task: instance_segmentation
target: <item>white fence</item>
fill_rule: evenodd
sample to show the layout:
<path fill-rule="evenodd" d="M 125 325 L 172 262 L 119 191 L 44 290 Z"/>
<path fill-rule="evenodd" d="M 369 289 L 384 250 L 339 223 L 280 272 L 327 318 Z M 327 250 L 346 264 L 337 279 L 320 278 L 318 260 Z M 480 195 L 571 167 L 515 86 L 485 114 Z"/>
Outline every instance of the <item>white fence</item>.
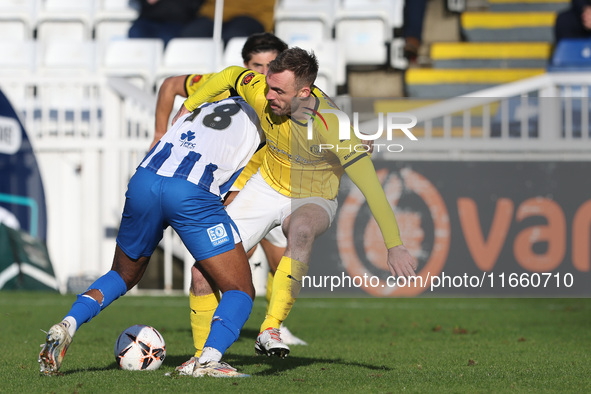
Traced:
<path fill-rule="evenodd" d="M 61 289 L 65 290 L 67 279 L 74 276 L 95 277 L 109 270 L 115 246 L 114 237 L 120 218 L 127 181 L 146 152 L 153 137 L 154 97 L 139 90 L 122 79 L 106 79 L 96 75 L 91 78 L 44 78 L 34 77 L 16 80 L 0 80 L 0 84 L 20 116 L 34 148 L 44 183 L 48 213 L 48 248 Z"/>
<path fill-rule="evenodd" d="M 404 152 L 416 159 L 464 159 L 487 160 L 520 159 L 542 159 L 589 160 L 590 137 L 589 116 L 589 94 L 591 90 L 591 73 L 549 73 L 543 75 L 435 103 L 410 111 L 419 120 L 414 130 L 422 133 L 416 143 L 406 140 Z M 372 133 L 378 128 L 377 119 L 363 123 L 361 129 Z M 386 158 L 377 153 L 376 157 Z"/>
<path fill-rule="evenodd" d="M 34 78 L 14 80 L 4 79 L 0 76 L 0 86 L 9 95 L 28 132 L 38 159 L 44 182 L 48 211 L 48 249 L 63 292 L 69 277 L 96 277 L 110 269 L 115 243 L 115 236 L 123 206 L 125 189 L 129 178 L 147 151 L 153 136 L 155 97 L 118 78 Z M 537 159 L 589 160 L 589 89 L 591 74 L 549 74 L 437 103 L 411 111 L 418 119 L 419 142 L 404 142 L 405 156 L 374 155 L 379 158 L 402 160 Z M 173 254 L 184 261 L 184 292 L 188 291 L 189 271 L 193 261 L 172 232 L 168 230 L 161 245 L 164 251 L 164 292 L 172 292 Z M 375 121 L 368 121 L 361 129 L 375 130 L 377 126 Z M 339 98 L 338 102 L 347 107 L 347 98 Z"/>

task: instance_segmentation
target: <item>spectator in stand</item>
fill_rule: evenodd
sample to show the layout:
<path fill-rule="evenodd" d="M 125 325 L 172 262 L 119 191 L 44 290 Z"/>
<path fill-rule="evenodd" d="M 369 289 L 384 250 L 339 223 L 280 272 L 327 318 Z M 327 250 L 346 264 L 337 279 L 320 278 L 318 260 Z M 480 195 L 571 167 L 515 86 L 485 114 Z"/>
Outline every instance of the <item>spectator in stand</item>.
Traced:
<path fill-rule="evenodd" d="M 571 0 L 571 7 L 567 10 L 558 14 L 555 22 L 555 26 L 554 30 L 556 43 L 565 38 L 586 38 L 591 37 L 591 0 Z"/>
<path fill-rule="evenodd" d="M 275 0 L 262 0 L 258 1 L 240 0 L 224 0 L 224 6 L 222 32 L 222 38 L 225 45 L 232 37 L 248 37 L 255 33 L 272 32 L 273 28 L 273 13 L 275 4 Z M 191 36 L 202 37 L 213 37 L 215 6 L 215 0 L 204 0 L 203 6 L 200 10 L 199 24 L 192 24 L 188 32 Z"/>
<path fill-rule="evenodd" d="M 138 0 L 140 11 L 138 18 L 135 20 L 129 30 L 128 36 L 131 38 L 158 38 L 163 39 L 165 46 L 170 39 L 178 37 L 193 37 L 192 32 L 197 28 L 201 28 L 201 24 L 208 24 L 208 18 L 202 18 L 198 16 L 203 0 Z"/>
<path fill-rule="evenodd" d="M 417 59 L 420 46 L 422 41 L 422 37 L 424 18 L 427 4 L 427 0 L 406 0 L 404 7 L 404 18 L 403 35 L 405 39 L 404 55 L 411 63 L 415 63 Z"/>

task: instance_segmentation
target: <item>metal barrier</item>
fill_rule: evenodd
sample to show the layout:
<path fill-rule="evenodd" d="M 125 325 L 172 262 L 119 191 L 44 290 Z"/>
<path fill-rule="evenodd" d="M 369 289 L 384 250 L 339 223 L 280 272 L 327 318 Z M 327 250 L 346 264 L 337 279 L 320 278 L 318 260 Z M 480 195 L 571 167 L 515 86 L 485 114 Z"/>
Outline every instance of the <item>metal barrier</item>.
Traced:
<path fill-rule="evenodd" d="M 413 155 L 413 159 L 456 158 L 482 159 L 483 151 L 499 158 L 518 154 L 520 158 L 547 158 L 549 154 L 557 156 L 587 160 L 590 136 L 589 123 L 589 94 L 591 82 L 591 73 L 550 73 L 435 103 L 410 111 L 417 119 L 417 125 L 413 128 L 419 135 L 419 141 L 404 144 L 405 151 Z M 360 125 L 361 130 L 377 130 L 379 121 L 373 119 Z M 376 157 L 388 159 L 388 155 L 381 155 L 377 152 Z"/>

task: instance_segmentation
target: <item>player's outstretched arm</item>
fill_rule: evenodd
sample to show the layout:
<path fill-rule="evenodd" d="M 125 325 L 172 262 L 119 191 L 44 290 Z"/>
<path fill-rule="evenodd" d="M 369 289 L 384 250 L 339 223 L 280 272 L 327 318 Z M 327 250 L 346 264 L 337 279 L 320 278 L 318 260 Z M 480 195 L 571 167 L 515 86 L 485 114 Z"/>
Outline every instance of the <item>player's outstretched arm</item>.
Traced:
<path fill-rule="evenodd" d="M 237 80 L 243 72 L 249 70 L 242 67 L 236 66 L 231 66 L 214 75 L 197 90 L 187 98 L 173 119 L 172 123 L 174 124 L 178 118 L 185 114 L 194 110 L 209 99 L 218 95 L 231 88 L 234 88 Z"/>
<path fill-rule="evenodd" d="M 154 138 L 151 144 L 150 149 L 155 145 L 166 132 L 168 127 L 168 121 L 173 108 L 175 97 L 178 95 L 184 97 L 188 97 L 185 88 L 185 82 L 188 75 L 180 75 L 166 78 L 160 87 L 158 94 L 155 115 L 155 133 Z"/>
<path fill-rule="evenodd" d="M 378 180 L 373 164 L 367 156 L 344 168 L 347 174 L 363 193 L 368 203 L 370 209 L 382 233 L 388 252 L 388 265 L 391 273 L 395 276 L 414 276 L 417 268 L 417 262 L 402 244 L 396 219 L 393 211 Z"/>

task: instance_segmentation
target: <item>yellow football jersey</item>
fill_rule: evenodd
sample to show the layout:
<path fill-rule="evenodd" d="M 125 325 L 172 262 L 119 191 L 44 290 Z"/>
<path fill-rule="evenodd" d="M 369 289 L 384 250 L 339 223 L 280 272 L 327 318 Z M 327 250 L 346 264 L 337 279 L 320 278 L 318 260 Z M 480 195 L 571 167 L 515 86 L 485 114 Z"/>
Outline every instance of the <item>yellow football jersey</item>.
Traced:
<path fill-rule="evenodd" d="M 211 81 L 217 86 L 208 86 L 207 92 L 190 96 L 184 105 L 190 110 L 196 108 L 205 95 L 232 86 L 258 114 L 267 140 L 267 150 L 261 166 L 261 172 L 265 180 L 276 190 L 282 194 L 296 198 L 311 197 L 315 196 L 333 200 L 338 192 L 340 180 L 345 168 L 367 154 L 361 148 L 358 152 L 354 147 L 360 146 L 361 141 L 351 132 L 351 138 L 343 141 L 339 140 L 339 119 L 333 114 L 322 114 L 323 121 L 312 121 L 311 132 L 308 132 L 308 120 L 304 123 L 287 116 L 278 116 L 273 113 L 266 99 L 267 84 L 264 75 L 239 67 L 230 67 L 219 73 L 224 75 L 224 85 Z M 308 110 L 312 118 L 319 116 L 323 109 L 337 109 L 334 103 L 318 88 L 314 88 Z"/>

